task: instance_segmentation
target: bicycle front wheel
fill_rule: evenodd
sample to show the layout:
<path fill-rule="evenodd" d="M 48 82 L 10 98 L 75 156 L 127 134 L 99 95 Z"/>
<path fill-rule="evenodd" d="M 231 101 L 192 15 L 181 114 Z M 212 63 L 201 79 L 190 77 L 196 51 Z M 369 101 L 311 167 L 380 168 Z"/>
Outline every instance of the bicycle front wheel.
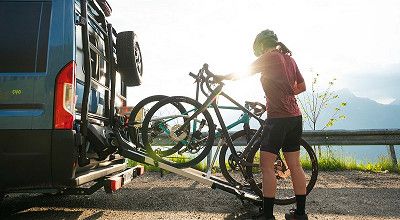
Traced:
<path fill-rule="evenodd" d="M 145 116 L 142 126 L 142 140 L 148 154 L 154 159 L 178 168 L 190 167 L 195 165 L 205 158 L 211 149 L 214 141 L 215 127 L 211 116 L 206 109 L 188 122 L 186 127 L 180 128 L 193 114 L 197 114 L 197 110 L 201 107 L 200 103 L 188 97 L 178 96 L 174 96 L 162 100 L 153 106 Z M 180 111 L 176 106 L 183 106 L 186 111 Z M 160 152 L 169 152 L 169 155 L 160 154 Z"/>
<path fill-rule="evenodd" d="M 226 180 L 232 184 L 236 186 L 241 186 L 248 185 L 241 170 L 239 166 L 240 166 L 235 159 L 230 148 L 229 148 L 227 144 L 224 144 L 221 149 L 219 153 L 219 165 L 221 172 Z M 234 146 L 236 152 L 240 158 L 246 158 L 246 154 L 247 154 L 249 150 L 247 150 L 246 146 L 257 131 L 253 129 L 247 130 L 241 130 L 231 135 L 231 139 Z"/>
<path fill-rule="evenodd" d="M 282 151 L 280 151 L 280 154 L 275 162 L 275 176 L 277 180 L 277 187 L 275 199 L 275 203 L 281 205 L 286 205 L 290 204 L 295 203 L 295 196 L 292 185 L 292 181 L 290 173 L 290 168 L 287 167 Z M 316 182 L 318 174 L 318 164 L 316 155 L 312 148 L 305 140 L 301 139 L 300 142 L 300 158 L 303 169 L 305 174 L 306 180 L 306 192 L 308 195 L 313 188 Z M 260 167 L 260 148 L 259 144 L 251 149 L 246 159 L 248 163 L 246 167 L 246 174 L 251 187 L 254 192 L 262 198 L 262 173 Z"/>

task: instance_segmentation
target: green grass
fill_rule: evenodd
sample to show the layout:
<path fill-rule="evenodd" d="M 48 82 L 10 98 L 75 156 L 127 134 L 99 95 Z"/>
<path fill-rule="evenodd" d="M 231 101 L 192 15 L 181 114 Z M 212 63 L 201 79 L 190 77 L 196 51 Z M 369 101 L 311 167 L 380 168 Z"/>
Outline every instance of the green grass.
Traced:
<path fill-rule="evenodd" d="M 395 170 L 390 159 L 385 157 L 380 157 L 377 162 L 373 163 L 357 163 L 355 159 L 351 158 L 339 157 L 335 157 L 330 154 L 323 154 L 318 158 L 319 170 L 322 171 L 333 171 L 354 170 L 376 172 L 395 172 Z M 131 167 L 138 165 L 143 165 L 146 171 L 154 172 L 159 172 L 160 168 L 157 167 L 139 163 L 131 160 L 129 160 L 128 165 Z M 303 168 L 307 170 L 311 169 L 311 162 L 302 156 L 301 161 Z M 192 168 L 205 172 L 207 167 L 207 163 L 203 161 Z M 175 162 L 180 162 L 185 161 L 185 157 L 175 157 L 170 159 Z M 213 173 L 220 172 L 218 164 L 215 165 L 212 171 Z M 397 169 L 400 170 L 400 163 Z M 258 160 L 258 158 L 255 159 Z"/>
<path fill-rule="evenodd" d="M 384 157 L 380 157 L 378 161 L 374 163 L 357 163 L 354 158 L 334 157 L 330 155 L 323 155 L 318 158 L 319 170 L 324 171 L 331 171 L 354 170 L 364 171 L 381 172 L 387 171 L 391 172 L 395 172 L 395 170 L 390 159 Z M 306 169 L 310 169 L 311 167 L 310 161 L 301 158 L 302 166 Z M 398 166 L 398 170 L 400 170 L 400 166 Z"/>

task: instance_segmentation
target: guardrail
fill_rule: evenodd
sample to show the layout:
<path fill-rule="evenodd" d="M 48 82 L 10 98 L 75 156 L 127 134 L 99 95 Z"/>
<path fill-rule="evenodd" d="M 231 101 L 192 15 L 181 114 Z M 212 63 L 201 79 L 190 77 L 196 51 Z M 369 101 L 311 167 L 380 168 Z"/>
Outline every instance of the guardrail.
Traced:
<path fill-rule="evenodd" d="M 394 170 L 398 172 L 398 165 L 394 145 L 400 145 L 400 129 L 376 129 L 372 130 L 344 130 L 304 131 L 303 134 L 303 138 L 311 145 L 351 145 L 388 145 L 388 152 L 392 162 Z"/>
<path fill-rule="evenodd" d="M 398 164 L 396 155 L 394 147 L 396 145 L 400 145 L 400 129 L 371 129 L 367 130 L 314 130 L 316 131 L 307 130 L 303 132 L 303 137 L 310 145 L 323 146 L 331 146 L 362 145 L 388 145 L 388 152 L 394 166 L 394 170 L 398 171 Z M 237 140 L 236 144 L 246 145 L 245 140 Z M 234 131 L 230 131 L 230 134 L 234 133 Z M 213 143 L 216 145 L 218 143 Z"/>
<path fill-rule="evenodd" d="M 332 146 L 337 145 L 341 146 L 352 145 L 387 145 L 389 154 L 393 164 L 395 170 L 398 171 L 398 165 L 394 145 L 400 145 L 400 129 L 374 129 L 372 130 L 317 130 L 313 131 L 309 130 L 303 131 L 303 137 L 310 145 L 325 146 Z M 243 139 L 243 143 L 237 143 L 239 144 L 246 144 Z"/>
<path fill-rule="evenodd" d="M 373 130 L 322 130 L 311 131 L 307 130 L 303 132 L 303 137 L 309 144 L 314 145 L 390 145 L 400 145 L 400 129 L 375 129 Z"/>

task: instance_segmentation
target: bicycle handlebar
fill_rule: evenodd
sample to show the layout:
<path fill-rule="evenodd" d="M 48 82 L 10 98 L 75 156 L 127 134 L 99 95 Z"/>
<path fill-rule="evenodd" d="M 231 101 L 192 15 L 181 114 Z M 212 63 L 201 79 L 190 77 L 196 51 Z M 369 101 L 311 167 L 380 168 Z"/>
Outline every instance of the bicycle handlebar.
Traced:
<path fill-rule="evenodd" d="M 208 67 L 209 67 L 207 63 L 204 64 L 202 69 L 207 75 L 205 79 L 206 86 L 209 91 L 212 92 L 213 90 L 210 84 L 215 83 L 222 85 L 224 85 L 225 84 L 221 81 L 225 80 L 224 76 L 218 75 L 215 74 L 210 71 L 209 71 Z M 212 80 L 210 79 L 211 77 L 212 79 Z"/>
<path fill-rule="evenodd" d="M 216 83 L 224 85 L 225 84 L 221 81 L 223 80 L 227 80 L 223 76 L 217 75 L 208 70 L 209 65 L 206 62 L 201 69 L 200 69 L 198 74 L 197 75 L 191 72 L 189 73 L 189 77 L 190 76 L 196 80 L 196 82 L 200 82 L 200 88 L 203 94 L 207 97 L 209 97 L 213 90 L 210 85 Z M 253 112 L 256 116 L 260 117 L 266 110 L 266 106 L 265 105 L 260 103 L 261 102 L 255 102 L 245 101 L 245 104 L 246 108 Z M 205 89 L 204 88 L 204 84 L 205 82 L 207 88 L 210 93 L 207 93 Z M 205 73 L 207 76 L 202 75 Z"/>
<path fill-rule="evenodd" d="M 204 72 L 205 73 L 209 76 L 211 77 L 215 77 L 218 75 L 213 74 L 210 70 L 209 72 L 208 65 L 206 62 L 204 65 L 203 63 L 203 67 L 200 69 L 200 73 Z M 195 79 L 203 78 L 205 77 L 201 75 L 203 74 L 199 74 L 200 76 L 197 75 L 191 72 L 188 74 Z"/>
<path fill-rule="evenodd" d="M 204 70 L 202 69 L 200 69 L 198 75 L 195 74 L 191 72 L 190 71 L 189 76 L 190 76 L 195 79 L 195 82 L 199 82 L 200 83 L 199 86 L 201 91 L 204 95 L 208 97 L 210 94 L 207 93 L 204 88 L 204 83 L 210 79 L 206 79 L 203 75 Z M 212 92 L 209 87 L 208 85 L 207 87 L 210 91 L 211 92 Z"/>
<path fill-rule="evenodd" d="M 196 79 L 198 78 L 198 76 L 191 72 L 190 71 L 189 76 L 190 76 Z"/>
<path fill-rule="evenodd" d="M 204 88 L 204 83 L 205 83 L 207 88 L 210 93 L 210 95 L 213 91 L 210 84 L 215 83 L 224 84 L 221 82 L 223 77 L 212 73 L 212 72 L 208 70 L 208 65 L 206 62 L 201 69 L 199 71 L 198 75 L 195 74 L 191 72 L 190 71 L 189 76 L 190 76 L 196 80 L 196 82 L 200 82 L 200 88 L 202 92 L 205 96 L 209 96 L 209 95 Z M 205 77 L 203 74 L 204 72 L 206 75 Z M 212 80 L 209 78 L 213 78 Z"/>

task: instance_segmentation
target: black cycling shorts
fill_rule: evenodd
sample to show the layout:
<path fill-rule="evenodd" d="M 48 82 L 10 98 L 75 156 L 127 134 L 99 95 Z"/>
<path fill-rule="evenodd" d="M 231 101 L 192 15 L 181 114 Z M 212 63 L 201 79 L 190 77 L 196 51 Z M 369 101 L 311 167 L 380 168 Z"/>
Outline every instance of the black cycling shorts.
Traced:
<path fill-rule="evenodd" d="M 284 152 L 292 152 L 300 150 L 300 139 L 302 135 L 302 116 L 300 116 L 281 118 L 271 118 L 266 120 L 264 126 L 262 137 L 260 150 L 270 152 L 278 155 L 280 148 Z"/>

